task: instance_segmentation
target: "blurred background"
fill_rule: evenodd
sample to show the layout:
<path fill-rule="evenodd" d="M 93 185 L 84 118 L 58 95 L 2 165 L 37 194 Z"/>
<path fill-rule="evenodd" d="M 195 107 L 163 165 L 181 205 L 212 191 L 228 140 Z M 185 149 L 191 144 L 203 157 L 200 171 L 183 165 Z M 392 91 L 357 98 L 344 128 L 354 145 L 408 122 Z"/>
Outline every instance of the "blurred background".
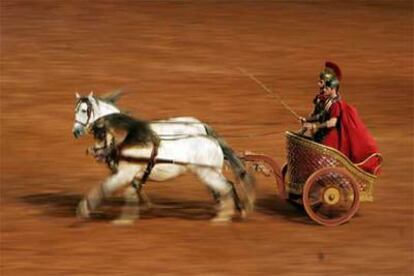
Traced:
<path fill-rule="evenodd" d="M 330 275 L 409 275 L 413 273 L 413 4 L 410 0 L 347 1 L 322 0 L 298 1 L 94 1 L 2 0 L 1 9 L 1 275 L 176 275 Z M 92 91 L 97 95 L 118 89 L 126 92 L 118 104 L 139 118 L 149 120 L 180 116 L 194 116 L 212 125 L 238 151 L 249 150 L 268 154 L 281 163 L 285 162 L 285 130 L 297 130 L 299 126 L 294 117 L 269 97 L 253 82 L 235 68 L 240 67 L 259 78 L 299 114 L 306 115 L 311 110 L 319 74 L 327 59 L 338 63 L 343 71 L 341 92 L 344 99 L 356 107 L 377 141 L 385 159 L 383 172 L 376 184 L 373 204 L 362 204 L 358 214 L 347 224 L 332 229 L 313 224 L 306 214 L 279 200 L 273 179 L 260 176 L 257 189 L 258 205 L 254 214 L 245 221 L 224 225 L 213 225 L 208 221 L 214 213 L 213 202 L 203 185 L 190 175 L 165 183 L 150 183 L 145 187 L 150 197 L 159 207 L 142 213 L 142 218 L 131 227 L 115 227 L 109 222 L 120 210 L 121 200 L 116 196 L 104 205 L 103 215 L 87 223 L 79 223 L 75 216 L 76 205 L 85 193 L 108 175 L 107 169 L 84 154 L 92 139 L 74 140 L 71 131 L 74 119 L 75 91 L 85 95 Z"/>

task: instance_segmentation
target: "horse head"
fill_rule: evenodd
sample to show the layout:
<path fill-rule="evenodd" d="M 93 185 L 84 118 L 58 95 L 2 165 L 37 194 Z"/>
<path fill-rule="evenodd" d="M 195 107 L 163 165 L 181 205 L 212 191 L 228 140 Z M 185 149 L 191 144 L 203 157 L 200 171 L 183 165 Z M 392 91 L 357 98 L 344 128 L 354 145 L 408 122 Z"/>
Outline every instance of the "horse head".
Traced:
<path fill-rule="evenodd" d="M 93 91 L 87 96 L 81 96 L 76 92 L 75 117 L 74 124 L 72 130 L 73 135 L 77 138 L 81 137 L 87 132 L 90 127 L 98 118 L 111 114 L 116 113 L 120 113 L 120 110 L 115 106 L 114 101 L 114 97 L 107 96 L 106 98 L 101 99 L 97 97 L 93 96 Z M 119 93 L 117 93 L 115 97 L 119 97 Z M 107 97 L 110 100 L 106 100 Z"/>

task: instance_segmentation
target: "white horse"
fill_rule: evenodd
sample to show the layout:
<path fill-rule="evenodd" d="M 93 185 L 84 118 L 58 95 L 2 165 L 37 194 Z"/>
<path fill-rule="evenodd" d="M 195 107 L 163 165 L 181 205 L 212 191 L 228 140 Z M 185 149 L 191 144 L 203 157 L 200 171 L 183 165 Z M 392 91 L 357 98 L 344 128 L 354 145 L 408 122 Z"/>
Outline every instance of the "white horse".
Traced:
<path fill-rule="evenodd" d="M 253 179 L 246 171 L 243 165 L 234 152 L 212 129 L 195 118 L 189 117 L 178 117 L 155 122 L 148 125 L 160 140 L 156 160 L 168 160 L 168 163 L 155 164 L 149 176 L 149 180 L 158 181 L 165 181 L 176 177 L 188 171 L 194 173 L 212 192 L 219 204 L 218 212 L 213 221 L 228 221 L 235 215 L 236 206 L 243 212 L 238 200 L 233 183 L 227 180 L 221 171 L 226 158 L 237 178 L 242 180 L 247 187 L 251 188 Z M 125 147 L 121 149 L 119 153 L 121 157 L 117 166 L 117 171 L 108 177 L 100 186 L 93 188 L 79 204 L 78 209 L 78 215 L 86 218 L 97 209 L 102 200 L 121 188 L 125 188 L 125 194 L 126 204 L 123 208 L 120 218 L 114 222 L 119 223 L 131 223 L 138 215 L 139 192 L 141 187 L 136 190 L 130 183 L 135 179 L 141 179 L 145 173 L 148 164 L 133 161 L 145 159 L 150 160 L 153 153 L 154 144 L 148 144 Z M 96 121 L 108 118 L 115 114 L 119 114 L 120 110 L 114 104 L 116 97 L 110 97 L 103 99 L 96 98 L 91 94 L 85 98 L 78 95 L 75 109 L 75 122 L 73 128 L 73 133 L 77 139 L 89 131 Z M 253 197 L 247 196 L 245 204 L 250 211 L 253 207 Z M 113 139 L 113 135 L 106 135 Z"/>

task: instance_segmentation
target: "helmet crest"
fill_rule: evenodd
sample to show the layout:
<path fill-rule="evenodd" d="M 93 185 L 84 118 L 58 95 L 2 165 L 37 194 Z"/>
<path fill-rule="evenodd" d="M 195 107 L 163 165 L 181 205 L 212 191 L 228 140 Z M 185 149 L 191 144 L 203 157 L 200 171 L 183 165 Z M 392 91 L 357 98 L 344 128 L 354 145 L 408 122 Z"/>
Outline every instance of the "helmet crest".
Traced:
<path fill-rule="evenodd" d="M 325 70 L 323 71 L 327 71 L 333 73 L 336 78 L 340 81 L 341 81 L 342 77 L 342 73 L 338 65 L 332 62 L 328 61 L 325 64 Z"/>

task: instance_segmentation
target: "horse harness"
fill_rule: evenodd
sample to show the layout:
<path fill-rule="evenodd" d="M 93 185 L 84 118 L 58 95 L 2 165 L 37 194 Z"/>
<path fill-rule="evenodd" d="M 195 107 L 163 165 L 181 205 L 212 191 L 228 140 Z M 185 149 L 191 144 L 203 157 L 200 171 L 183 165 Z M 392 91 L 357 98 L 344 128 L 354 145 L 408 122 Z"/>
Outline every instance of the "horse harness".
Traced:
<path fill-rule="evenodd" d="M 124 161 L 134 163 L 147 163 L 147 165 L 143 175 L 138 182 L 133 180 L 133 185 L 136 189 L 140 185 L 144 185 L 148 179 L 154 166 L 162 160 L 156 160 L 158 152 L 159 145 L 154 142 L 150 157 L 131 157 L 122 155 L 122 150 L 124 147 L 122 144 L 116 147 L 113 140 L 108 146 L 107 140 L 105 138 L 106 134 L 106 130 L 104 128 L 94 127 L 92 130 L 96 139 L 99 140 L 104 141 L 104 145 L 100 147 L 94 147 L 93 151 L 96 158 L 101 161 L 104 161 L 113 174 L 117 172 L 118 165 L 120 161 Z M 170 162 L 162 162 L 165 163 L 172 163 Z"/>
<path fill-rule="evenodd" d="M 147 158 L 137 158 L 124 156 L 120 154 L 119 153 L 118 161 L 127 161 L 131 162 L 132 159 L 135 163 L 138 163 L 147 162 L 147 165 L 143 175 L 138 181 L 132 181 L 132 186 L 137 189 L 141 188 L 139 187 L 145 184 L 149 177 L 153 169 L 157 162 L 156 157 L 157 157 L 159 145 L 153 143 L 153 147 L 149 159 Z M 138 178 L 134 178 L 134 180 L 136 179 Z"/>

